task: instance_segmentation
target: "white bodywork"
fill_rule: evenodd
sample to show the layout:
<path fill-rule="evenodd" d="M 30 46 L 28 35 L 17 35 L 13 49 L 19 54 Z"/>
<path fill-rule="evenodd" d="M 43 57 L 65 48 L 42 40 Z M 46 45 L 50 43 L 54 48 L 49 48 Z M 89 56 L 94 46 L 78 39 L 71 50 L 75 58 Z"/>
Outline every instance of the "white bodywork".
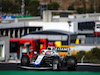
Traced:
<path fill-rule="evenodd" d="M 27 49 L 25 48 L 23 48 L 22 51 L 22 53 L 27 53 Z"/>
<path fill-rule="evenodd" d="M 34 61 L 34 65 L 40 65 L 42 60 L 44 56 L 45 55 L 39 55 L 35 62 Z"/>
<path fill-rule="evenodd" d="M 51 55 L 51 56 L 55 55 L 59 55 L 57 52 L 56 48 L 54 47 L 49 47 L 45 50 L 42 50 L 42 54 L 47 55 Z M 48 52 L 49 51 L 51 52 L 47 54 L 46 52 Z"/>
<path fill-rule="evenodd" d="M 36 65 L 40 65 L 42 60 L 44 56 L 51 56 L 58 55 L 57 51 L 55 47 L 48 47 L 46 50 L 42 50 L 42 54 L 39 55 L 36 60 L 33 64 Z M 47 53 L 48 52 L 50 53 Z"/>

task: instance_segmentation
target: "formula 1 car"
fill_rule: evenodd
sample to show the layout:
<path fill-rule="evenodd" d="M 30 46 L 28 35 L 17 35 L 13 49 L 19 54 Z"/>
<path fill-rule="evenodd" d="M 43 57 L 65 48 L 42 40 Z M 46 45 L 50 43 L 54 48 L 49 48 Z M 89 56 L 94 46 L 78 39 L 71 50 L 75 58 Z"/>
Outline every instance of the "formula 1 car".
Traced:
<path fill-rule="evenodd" d="M 31 64 L 32 64 L 33 67 L 52 67 L 53 70 L 61 70 L 59 69 L 63 66 L 66 67 L 66 70 L 68 66 L 68 70 L 76 70 L 77 65 L 77 61 L 76 57 L 73 57 L 69 56 L 71 57 L 66 56 L 63 58 L 59 56 L 55 47 L 48 47 L 47 49 L 43 50 L 42 49 L 42 53 L 38 55 L 36 51 L 33 51 L 33 57 L 31 58 L 29 58 L 29 53 L 28 49 L 30 48 L 25 49 L 27 50 L 23 49 L 23 54 L 21 60 L 21 65 L 23 66 L 27 66 Z M 28 46 L 30 45 L 26 44 L 27 47 L 30 47 Z"/>

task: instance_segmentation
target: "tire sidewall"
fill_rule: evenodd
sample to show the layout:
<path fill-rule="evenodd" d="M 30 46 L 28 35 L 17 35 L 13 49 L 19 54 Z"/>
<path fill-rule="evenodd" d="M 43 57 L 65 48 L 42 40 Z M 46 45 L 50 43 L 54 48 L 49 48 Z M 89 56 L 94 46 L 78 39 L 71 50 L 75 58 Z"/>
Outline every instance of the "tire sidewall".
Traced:
<path fill-rule="evenodd" d="M 24 66 L 28 66 L 29 64 L 29 57 L 27 55 L 23 55 L 21 59 L 21 65 Z"/>
<path fill-rule="evenodd" d="M 68 57 L 66 61 L 68 68 L 69 71 L 76 71 L 77 67 L 77 61 L 76 57 L 70 57 L 72 56 Z"/>

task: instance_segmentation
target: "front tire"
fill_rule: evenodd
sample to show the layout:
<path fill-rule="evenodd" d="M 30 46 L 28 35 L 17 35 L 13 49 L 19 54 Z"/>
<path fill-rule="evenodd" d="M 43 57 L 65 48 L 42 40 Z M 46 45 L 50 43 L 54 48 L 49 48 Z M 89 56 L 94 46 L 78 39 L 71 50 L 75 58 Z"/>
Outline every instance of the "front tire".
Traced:
<path fill-rule="evenodd" d="M 29 57 L 27 55 L 23 55 L 21 59 L 21 65 L 24 66 L 28 66 L 29 64 Z"/>

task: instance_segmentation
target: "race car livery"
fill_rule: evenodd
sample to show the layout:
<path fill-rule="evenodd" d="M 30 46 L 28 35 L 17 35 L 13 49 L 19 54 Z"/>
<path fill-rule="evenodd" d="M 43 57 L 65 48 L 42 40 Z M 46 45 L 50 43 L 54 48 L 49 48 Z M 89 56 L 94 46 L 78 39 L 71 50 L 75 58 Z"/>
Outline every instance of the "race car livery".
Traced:
<path fill-rule="evenodd" d="M 29 56 L 30 52 L 29 51 L 31 50 L 28 50 L 29 48 L 28 49 L 29 45 L 28 43 L 26 44 L 25 45 L 27 49 L 22 49 L 23 55 L 22 53 L 21 64 L 23 66 L 29 66 L 30 64 L 34 67 L 52 67 L 53 70 L 60 70 L 61 66 L 67 67 L 65 66 L 67 66 L 69 70 L 76 70 L 77 65 L 77 61 L 76 57 L 72 57 L 70 56 L 71 57 L 65 56 L 64 58 L 60 57 L 58 53 L 57 54 L 57 49 L 54 47 L 49 47 L 46 49 L 42 50 L 42 52 L 43 53 L 39 54 L 35 51 L 33 51 L 33 55 L 31 59 Z"/>

